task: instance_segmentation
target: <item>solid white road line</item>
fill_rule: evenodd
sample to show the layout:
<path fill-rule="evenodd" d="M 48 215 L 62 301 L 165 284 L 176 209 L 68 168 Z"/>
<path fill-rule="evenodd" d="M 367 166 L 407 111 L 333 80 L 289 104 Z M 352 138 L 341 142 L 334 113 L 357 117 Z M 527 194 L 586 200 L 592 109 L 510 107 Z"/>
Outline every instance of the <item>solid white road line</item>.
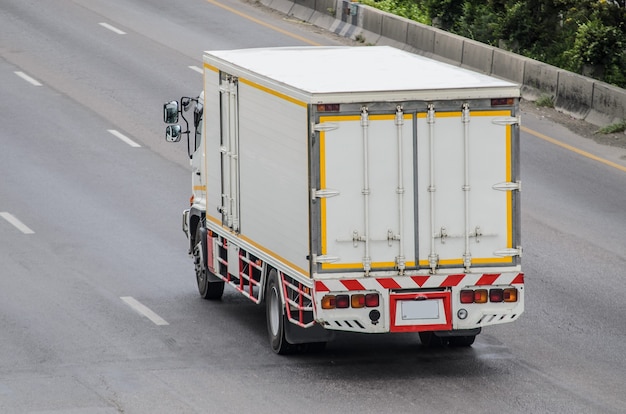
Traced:
<path fill-rule="evenodd" d="M 132 147 L 141 147 L 141 145 L 135 142 L 118 131 L 116 130 L 108 129 L 110 130 L 106 130 L 113 135 L 126 143 Z"/>
<path fill-rule="evenodd" d="M 195 66 L 191 65 L 193 66 L 188 66 L 188 68 L 201 74 L 203 74 L 203 70 L 199 67 Z"/>
<path fill-rule="evenodd" d="M 4 219 L 15 227 L 23 233 L 26 234 L 34 234 L 34 231 L 24 224 L 21 221 L 11 214 L 7 212 L 0 212 L 0 217 L 4 218 Z"/>
<path fill-rule="evenodd" d="M 117 34 L 121 35 L 125 35 L 127 33 L 107 23 L 103 22 L 102 21 L 99 25 Z"/>
<path fill-rule="evenodd" d="M 40 82 L 28 75 L 23 72 L 19 71 L 15 71 L 14 73 L 21 78 L 29 83 L 34 86 L 42 86 L 42 84 Z"/>
<path fill-rule="evenodd" d="M 127 296 L 125 297 L 120 297 L 121 301 L 122 300 L 135 311 L 151 320 L 154 324 L 162 326 L 164 325 L 168 325 L 170 324 L 150 309 L 132 297 Z"/>

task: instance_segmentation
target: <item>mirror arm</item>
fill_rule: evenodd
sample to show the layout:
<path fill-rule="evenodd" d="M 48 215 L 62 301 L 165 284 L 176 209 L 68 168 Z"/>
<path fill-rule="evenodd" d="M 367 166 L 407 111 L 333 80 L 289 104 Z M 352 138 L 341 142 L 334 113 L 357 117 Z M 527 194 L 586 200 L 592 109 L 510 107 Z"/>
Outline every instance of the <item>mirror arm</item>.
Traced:
<path fill-rule="evenodd" d="M 181 105 L 179 112 L 182 118 L 185 122 L 186 127 L 184 132 L 181 133 L 186 134 L 187 140 L 187 146 L 189 159 L 193 159 L 193 152 L 190 146 L 191 142 L 190 141 L 190 136 L 191 132 L 189 126 L 189 122 L 183 113 L 188 110 L 192 101 L 198 104 L 198 99 L 189 97 L 181 97 L 180 101 Z"/>

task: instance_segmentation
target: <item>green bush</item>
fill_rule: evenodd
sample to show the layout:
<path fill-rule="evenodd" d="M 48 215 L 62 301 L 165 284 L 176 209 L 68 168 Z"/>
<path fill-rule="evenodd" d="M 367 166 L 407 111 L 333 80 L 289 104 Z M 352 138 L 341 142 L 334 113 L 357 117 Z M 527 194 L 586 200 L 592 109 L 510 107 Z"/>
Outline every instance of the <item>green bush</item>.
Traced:
<path fill-rule="evenodd" d="M 503 48 L 552 65 L 597 78 L 621 87 L 626 87 L 626 0 L 394 0 L 360 0 L 364 4 L 426 24 L 430 24 L 452 32 L 484 43 Z"/>

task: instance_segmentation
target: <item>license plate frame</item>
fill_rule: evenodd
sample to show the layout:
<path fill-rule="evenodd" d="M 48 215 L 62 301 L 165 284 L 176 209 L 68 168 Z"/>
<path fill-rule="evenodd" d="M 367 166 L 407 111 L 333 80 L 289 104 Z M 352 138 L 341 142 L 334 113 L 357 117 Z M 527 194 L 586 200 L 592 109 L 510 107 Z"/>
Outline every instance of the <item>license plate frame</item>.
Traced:
<path fill-rule="evenodd" d="M 434 292 L 400 293 L 390 295 L 390 315 L 391 323 L 390 330 L 393 332 L 411 332 L 443 330 L 452 330 L 451 311 L 451 293 L 448 291 L 438 291 Z"/>

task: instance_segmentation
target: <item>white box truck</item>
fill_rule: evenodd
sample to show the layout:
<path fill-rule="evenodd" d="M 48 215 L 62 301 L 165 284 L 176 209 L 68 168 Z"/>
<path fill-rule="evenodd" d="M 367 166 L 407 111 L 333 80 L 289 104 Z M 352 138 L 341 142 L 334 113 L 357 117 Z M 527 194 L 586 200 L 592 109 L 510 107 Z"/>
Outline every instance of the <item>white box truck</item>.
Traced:
<path fill-rule="evenodd" d="M 388 47 L 293 47 L 211 51 L 204 54 L 204 91 L 197 97 L 186 97 L 164 104 L 167 141 L 178 141 L 186 135 L 192 170 L 192 205 L 184 211 L 182 227 L 188 238 L 200 295 L 207 299 L 221 299 L 226 284 L 265 308 L 271 349 L 280 354 L 307 347 L 321 348 L 337 330 L 370 334 L 417 332 L 423 345 L 470 346 L 483 327 L 515 321 L 524 311 L 524 276 L 521 270 L 520 218 L 519 85 Z M 180 114 L 187 128 L 178 125 Z"/>

